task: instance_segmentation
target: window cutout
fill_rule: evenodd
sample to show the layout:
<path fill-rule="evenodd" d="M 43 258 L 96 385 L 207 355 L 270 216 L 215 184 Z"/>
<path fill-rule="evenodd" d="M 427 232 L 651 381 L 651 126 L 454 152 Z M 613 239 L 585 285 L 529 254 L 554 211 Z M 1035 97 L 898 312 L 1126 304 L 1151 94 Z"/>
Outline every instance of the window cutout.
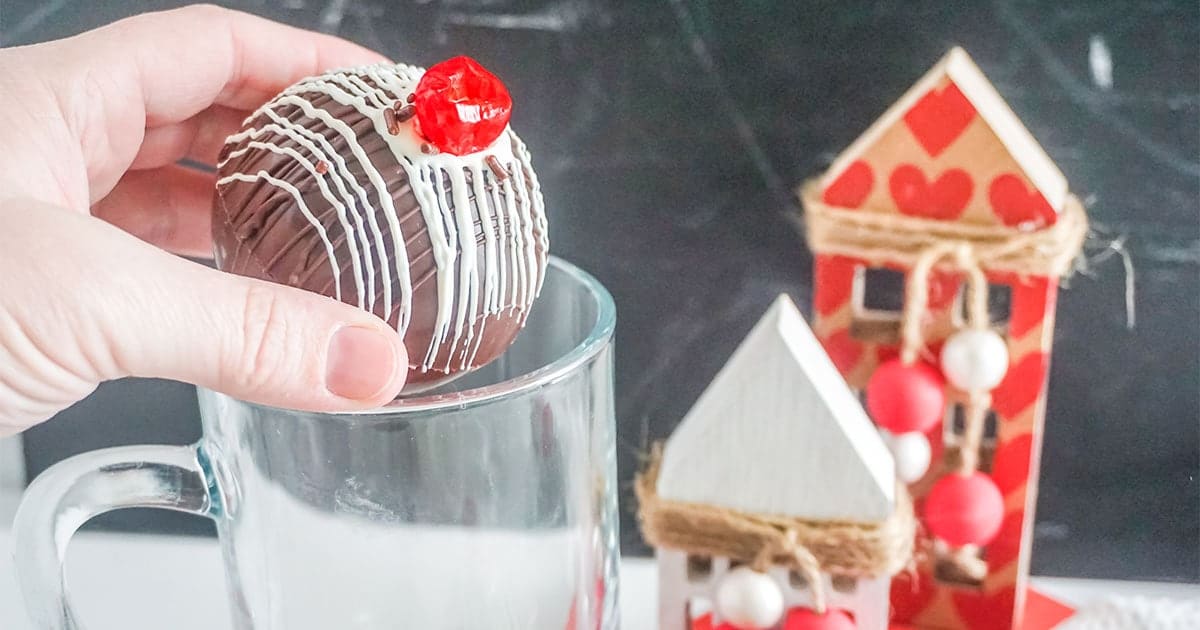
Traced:
<path fill-rule="evenodd" d="M 706 581 L 711 577 L 713 569 L 712 557 L 707 556 L 703 556 L 687 555 L 687 579 L 691 582 L 701 582 Z"/>
<path fill-rule="evenodd" d="M 954 403 L 948 407 L 947 414 L 943 426 L 943 442 L 946 448 L 943 460 L 949 468 L 955 468 L 959 465 L 961 456 L 960 452 L 965 430 L 965 405 L 961 403 Z M 997 415 L 993 410 L 989 410 L 985 416 L 979 463 L 979 468 L 982 472 L 990 473 L 996 446 L 999 425 Z"/>
<path fill-rule="evenodd" d="M 988 283 L 988 310 L 989 326 L 996 328 L 1006 328 L 1011 316 L 1012 289 L 1009 285 Z M 958 315 L 959 323 L 965 323 L 968 319 L 966 292 L 969 290 L 965 282 L 959 290 L 958 299 Z"/>
<path fill-rule="evenodd" d="M 856 268 L 852 290 L 852 317 L 849 329 L 851 336 L 860 341 L 885 345 L 897 345 L 900 340 L 900 324 L 903 306 L 905 277 L 903 272 L 884 268 L 869 268 L 861 267 Z"/>
<path fill-rule="evenodd" d="M 854 576 L 842 574 L 833 574 L 831 581 L 833 590 L 840 593 L 847 594 L 851 594 L 855 592 L 857 588 L 857 580 Z"/>
<path fill-rule="evenodd" d="M 801 572 L 794 570 L 788 572 L 788 581 L 790 586 L 794 589 L 800 590 L 808 588 L 809 584 L 807 578 Z"/>
<path fill-rule="evenodd" d="M 868 268 L 860 267 L 856 270 L 855 283 L 855 304 L 862 313 L 901 315 L 904 306 L 905 274 L 897 270 L 885 268 Z"/>

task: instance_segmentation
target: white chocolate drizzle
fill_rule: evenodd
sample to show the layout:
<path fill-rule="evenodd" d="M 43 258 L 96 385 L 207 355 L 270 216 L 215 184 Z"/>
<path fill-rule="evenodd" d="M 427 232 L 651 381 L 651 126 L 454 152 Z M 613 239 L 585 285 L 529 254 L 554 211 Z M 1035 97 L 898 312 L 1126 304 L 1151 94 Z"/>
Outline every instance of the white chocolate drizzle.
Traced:
<path fill-rule="evenodd" d="M 322 196 L 336 212 L 346 240 L 359 307 L 374 311 L 381 295 L 385 314 L 398 305 L 397 330 L 403 336 L 411 324 L 414 286 L 401 222 L 384 176 L 370 159 L 353 128 L 313 102 L 323 97 L 352 108 L 370 120 L 406 175 L 430 239 L 436 271 L 437 308 L 433 335 L 419 366 L 420 370 L 460 371 L 473 367 L 487 319 L 518 313 L 523 323 L 544 279 L 544 264 L 548 243 L 544 204 L 525 144 L 508 128 L 488 147 L 471 155 L 425 154 L 411 120 L 401 123 L 399 134 L 391 135 L 383 112 L 412 93 L 425 70 L 407 65 L 380 64 L 326 73 L 295 84 L 247 118 L 247 124 L 263 116 L 270 122 L 259 127 L 248 127 L 228 139 L 226 144 L 241 145 L 226 156 L 220 167 L 252 150 L 265 150 L 290 158 L 314 180 Z M 229 173 L 217 181 L 219 187 L 234 181 L 267 183 L 290 194 L 302 215 L 312 224 L 323 244 L 332 270 L 335 296 L 342 300 L 341 274 L 345 261 L 338 261 L 333 242 L 298 188 L 261 170 Z M 280 113 L 281 108 L 294 108 L 341 136 L 352 155 L 339 155 L 327 138 Z M 395 259 L 389 261 L 378 216 L 383 216 L 391 233 Z M 501 181 L 487 165 L 489 155 L 510 174 Z M 483 251 L 479 254 L 474 221 L 482 223 Z M 367 181 L 359 182 L 348 162 L 354 159 Z M 401 295 L 392 295 L 393 277 Z M 290 140 L 291 147 L 275 143 Z"/>

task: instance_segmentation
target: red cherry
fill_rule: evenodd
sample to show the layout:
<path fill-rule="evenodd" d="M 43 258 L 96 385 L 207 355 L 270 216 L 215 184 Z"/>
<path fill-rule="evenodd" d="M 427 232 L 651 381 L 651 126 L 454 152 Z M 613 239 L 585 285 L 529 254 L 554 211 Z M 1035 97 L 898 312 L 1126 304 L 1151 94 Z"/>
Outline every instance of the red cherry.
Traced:
<path fill-rule="evenodd" d="M 941 420 L 945 412 L 945 395 L 943 378 L 935 368 L 921 361 L 908 366 L 897 358 L 883 363 L 872 374 L 867 386 L 867 409 L 877 424 L 895 434 L 910 432 L 926 432 Z"/>
<path fill-rule="evenodd" d="M 509 122 L 512 106 L 511 96 L 502 82 L 473 59 L 465 56 L 458 56 L 434 65 L 427 70 L 416 86 L 413 104 L 415 108 L 418 131 L 432 144 L 442 151 L 461 156 L 478 151 L 488 146 L 498 138 Z"/>
<path fill-rule="evenodd" d="M 954 546 L 960 546 L 968 544 L 985 545 L 991 542 L 999 532 L 1004 518 L 1004 499 L 995 482 L 984 473 L 974 472 L 969 475 L 949 474 L 939 479 L 927 495 L 924 502 L 923 523 L 935 536 Z"/>
<path fill-rule="evenodd" d="M 856 622 L 845 612 L 840 610 L 829 610 L 823 615 L 806 608 L 793 608 L 788 614 L 783 626 L 783 630 L 857 630 Z"/>

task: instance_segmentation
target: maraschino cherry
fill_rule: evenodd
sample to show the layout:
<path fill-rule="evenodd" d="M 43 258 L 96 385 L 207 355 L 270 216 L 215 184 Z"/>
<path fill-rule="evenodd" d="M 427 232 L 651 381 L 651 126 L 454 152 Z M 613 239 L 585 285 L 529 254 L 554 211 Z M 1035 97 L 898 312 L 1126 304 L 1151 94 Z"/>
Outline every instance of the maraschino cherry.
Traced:
<path fill-rule="evenodd" d="M 465 56 L 458 56 L 436 64 L 428 69 L 416 86 L 413 99 L 419 133 L 440 151 L 462 156 L 482 150 L 496 140 L 508 125 L 512 107 L 512 99 L 507 89 L 499 79 L 474 60 Z"/>

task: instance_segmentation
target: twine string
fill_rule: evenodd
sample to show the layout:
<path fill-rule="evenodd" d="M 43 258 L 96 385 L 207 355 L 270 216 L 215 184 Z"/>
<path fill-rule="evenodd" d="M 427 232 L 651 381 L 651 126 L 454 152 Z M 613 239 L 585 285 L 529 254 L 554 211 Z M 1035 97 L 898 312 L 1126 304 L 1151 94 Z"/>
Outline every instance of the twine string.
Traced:
<path fill-rule="evenodd" d="M 798 541 L 798 532 L 794 529 L 787 529 L 784 533 L 784 537 L 775 539 L 772 544 L 764 545 L 755 558 L 751 566 L 755 571 L 765 572 L 776 563 L 776 558 L 781 555 L 789 558 L 799 573 L 803 576 L 811 590 L 814 610 L 821 615 L 826 612 L 826 598 L 820 563 L 811 551 Z"/>
<path fill-rule="evenodd" d="M 1024 275 L 1061 277 L 1071 272 L 1088 230 L 1088 221 L 1082 205 L 1076 197 L 1068 195 L 1055 223 L 1042 229 L 1026 230 L 1005 226 L 939 220 L 831 206 L 822 201 L 820 182 L 812 179 L 801 188 L 800 193 L 805 209 L 806 236 L 811 250 L 816 254 L 847 256 L 876 266 L 889 263 L 912 268 L 929 247 L 950 242 L 970 242 L 978 264 L 986 270 Z"/>

